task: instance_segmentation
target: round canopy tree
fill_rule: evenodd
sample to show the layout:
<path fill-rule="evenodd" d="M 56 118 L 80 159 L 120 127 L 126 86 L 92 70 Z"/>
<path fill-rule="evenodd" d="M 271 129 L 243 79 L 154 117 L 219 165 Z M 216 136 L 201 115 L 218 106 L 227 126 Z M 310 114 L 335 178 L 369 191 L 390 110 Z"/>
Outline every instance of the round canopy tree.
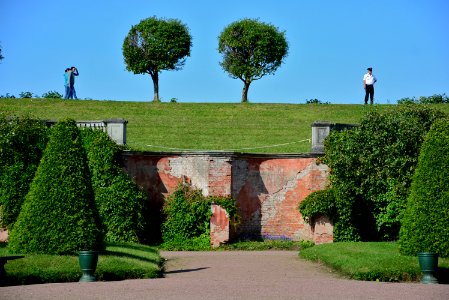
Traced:
<path fill-rule="evenodd" d="M 150 17 L 141 21 L 138 25 L 133 25 L 124 41 L 122 49 L 127 69 L 135 74 L 149 74 L 152 78 L 154 89 L 154 102 L 159 102 L 159 73 L 163 70 L 179 70 L 184 66 L 186 57 L 190 56 L 191 38 L 188 28 L 178 20 L 172 19 L 165 20 L 154 17 Z"/>
<path fill-rule="evenodd" d="M 285 37 L 285 32 L 280 32 L 275 26 L 251 19 L 242 19 L 227 26 L 219 36 L 219 51 L 223 56 L 223 60 L 220 64 L 225 71 L 233 78 L 242 80 L 244 84 L 242 95 L 242 102 L 247 102 L 248 90 L 251 83 L 255 80 L 257 80 L 268 74 L 274 74 L 288 53 L 288 44 Z"/>

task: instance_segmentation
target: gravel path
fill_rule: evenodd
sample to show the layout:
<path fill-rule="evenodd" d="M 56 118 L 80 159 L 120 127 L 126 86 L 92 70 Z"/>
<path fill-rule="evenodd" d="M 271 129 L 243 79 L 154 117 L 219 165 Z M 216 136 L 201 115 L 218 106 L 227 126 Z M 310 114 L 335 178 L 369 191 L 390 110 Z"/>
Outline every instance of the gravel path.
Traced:
<path fill-rule="evenodd" d="M 275 251 L 253 252 L 227 251 L 216 252 L 161 252 L 162 256 L 167 259 L 165 279 L 128 280 L 115 282 L 73 283 L 50 284 L 4 287 L 0 287 L 0 299 L 28 299 L 130 299 L 134 300 L 147 299 L 255 299 L 259 300 L 266 299 L 376 299 L 449 299 L 449 285 L 425 285 L 417 283 L 387 283 L 355 281 L 340 278 L 322 266 L 299 259 L 296 251 Z"/>

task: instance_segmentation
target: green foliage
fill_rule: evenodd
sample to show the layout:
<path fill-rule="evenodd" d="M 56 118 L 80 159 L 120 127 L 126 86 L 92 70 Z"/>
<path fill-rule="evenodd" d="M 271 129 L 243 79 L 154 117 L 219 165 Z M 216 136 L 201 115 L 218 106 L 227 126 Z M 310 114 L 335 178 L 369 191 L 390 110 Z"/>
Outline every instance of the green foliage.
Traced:
<path fill-rule="evenodd" d="M 7 93 L 4 95 L 0 95 L 0 99 L 15 99 L 16 97 L 14 95 Z"/>
<path fill-rule="evenodd" d="M 158 74 L 163 70 L 180 70 L 185 63 L 185 57 L 190 56 L 190 49 L 192 44 L 190 34 L 186 25 L 175 19 L 159 19 L 155 17 L 151 17 L 141 21 L 140 23 L 131 28 L 123 43 L 122 50 L 127 69 L 135 74 L 150 74 L 153 81 L 154 89 L 154 101 L 159 103 Z"/>
<path fill-rule="evenodd" d="M 280 32 L 275 26 L 252 19 L 243 19 L 232 23 L 225 28 L 219 37 L 219 44 L 218 49 L 219 53 L 223 55 L 223 59 L 220 64 L 225 71 L 233 78 L 242 80 L 244 84 L 244 89 L 242 95 L 242 102 L 247 102 L 247 95 L 249 87 L 252 81 L 257 80 L 268 74 L 273 74 L 281 65 L 288 52 L 288 44 L 285 37 L 285 32 Z"/>
<path fill-rule="evenodd" d="M 409 255 L 415 255 L 419 252 L 430 252 L 437 253 L 442 257 L 449 257 L 449 146 L 449 120 L 446 119 L 435 122 L 428 134 L 422 146 L 417 167 L 413 179 L 410 194 L 408 198 L 407 207 L 401 226 L 399 243 L 401 253 Z"/>
<path fill-rule="evenodd" d="M 299 207 L 299 211 L 303 217 L 305 221 L 309 223 L 313 223 L 315 217 L 320 215 L 324 215 L 328 216 L 332 220 L 334 220 L 336 216 L 335 203 L 335 197 L 332 189 L 327 189 L 323 190 L 315 191 L 310 194 L 300 203 Z"/>
<path fill-rule="evenodd" d="M 331 103 L 327 101 L 325 102 L 324 102 L 320 100 L 315 98 L 316 99 L 310 99 L 306 100 L 306 104 L 329 104 Z"/>
<path fill-rule="evenodd" d="M 89 164 L 89 168 L 92 174 L 92 184 L 95 194 L 95 199 L 100 215 L 101 219 L 106 231 L 106 240 L 110 242 L 137 242 L 142 241 L 145 227 L 145 221 L 144 217 L 147 201 L 147 197 L 143 191 L 137 186 L 121 168 L 119 161 L 122 147 L 118 145 L 103 131 L 87 128 L 82 131 L 83 144 L 87 152 Z"/>
<path fill-rule="evenodd" d="M 104 250 L 104 238 L 100 229 L 100 220 L 96 206 L 91 181 L 91 175 L 88 167 L 86 151 L 83 147 L 79 130 L 74 120 L 64 120 L 56 124 L 52 130 L 49 141 L 44 151 L 43 156 L 17 220 L 11 232 L 9 248 L 12 252 L 20 253 L 74 254 L 83 249 L 94 250 Z"/>
<path fill-rule="evenodd" d="M 193 189 L 189 186 L 181 183 L 177 188 L 168 198 L 164 205 L 163 209 L 166 219 L 162 225 L 162 230 L 163 248 L 169 250 L 205 250 L 210 249 L 210 230 L 211 204 L 214 203 L 225 208 L 229 215 L 231 220 L 236 220 L 237 214 L 237 210 L 235 200 L 231 198 L 211 197 L 203 197 L 201 190 Z"/>
<path fill-rule="evenodd" d="M 139 244 L 127 243 L 108 243 L 105 253 L 100 253 L 99 260 L 95 274 L 96 280 L 105 281 L 146 278 L 156 278 L 161 276 L 161 270 L 162 260 L 156 248 Z M 81 275 L 79 267 L 79 263 L 78 256 L 38 254 L 27 254 L 25 258 L 11 261 L 6 264 L 5 267 L 7 274 L 6 285 L 16 285 L 35 284 L 65 282 L 78 282 Z M 6 248 L 2 248 L 0 243 L 0 256 L 4 256 L 12 254 Z"/>
<path fill-rule="evenodd" d="M 334 191 L 337 214 L 334 225 L 334 237 L 336 241 L 379 240 L 394 240 L 398 238 L 401 216 L 405 208 L 407 194 L 409 189 L 417 161 L 420 148 L 426 134 L 435 120 L 443 117 L 444 113 L 425 106 L 412 105 L 402 106 L 380 113 L 375 110 L 368 112 L 362 120 L 360 125 L 352 130 L 331 133 L 325 141 L 326 154 L 323 161 L 331 168 L 330 181 Z"/>
<path fill-rule="evenodd" d="M 47 128 L 42 121 L 33 119 L 26 117 L 21 118 L 17 117 L 6 117 L 0 113 L 0 205 L 2 205 L 2 222 L 4 226 L 11 228 L 19 215 L 20 209 L 33 179 L 47 142 Z"/>
<path fill-rule="evenodd" d="M 33 94 L 32 93 L 28 91 L 29 92 L 21 92 L 19 95 L 20 98 L 32 98 L 33 96 Z"/>
<path fill-rule="evenodd" d="M 398 100 L 397 101 L 398 104 L 438 104 L 449 103 L 449 97 L 444 93 L 442 94 L 435 94 L 431 96 L 426 97 L 424 96 L 420 96 L 417 100 L 415 97 L 409 98 L 411 97 L 402 98 Z"/>
<path fill-rule="evenodd" d="M 53 99 L 61 99 L 63 97 L 59 92 L 55 91 L 49 91 L 45 93 L 42 96 L 42 98 Z"/>

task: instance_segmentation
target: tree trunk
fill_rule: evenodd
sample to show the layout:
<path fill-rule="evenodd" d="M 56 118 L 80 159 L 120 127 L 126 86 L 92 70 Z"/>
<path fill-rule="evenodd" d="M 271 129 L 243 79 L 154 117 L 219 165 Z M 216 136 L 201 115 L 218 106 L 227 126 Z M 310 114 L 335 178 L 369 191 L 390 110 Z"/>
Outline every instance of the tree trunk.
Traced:
<path fill-rule="evenodd" d="M 158 73 L 159 72 L 154 72 L 154 74 L 150 74 L 152 78 L 154 90 L 154 93 L 153 102 L 160 102 L 159 95 Z"/>
<path fill-rule="evenodd" d="M 248 93 L 249 87 L 251 83 L 251 81 L 244 81 L 244 86 L 242 92 L 242 97 L 241 102 L 243 103 L 247 103 L 248 101 Z"/>

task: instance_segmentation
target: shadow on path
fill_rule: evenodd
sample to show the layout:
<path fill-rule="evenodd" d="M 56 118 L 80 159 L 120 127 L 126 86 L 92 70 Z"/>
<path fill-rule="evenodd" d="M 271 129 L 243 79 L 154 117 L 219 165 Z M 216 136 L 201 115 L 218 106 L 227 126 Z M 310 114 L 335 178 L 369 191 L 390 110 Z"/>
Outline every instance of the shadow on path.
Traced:
<path fill-rule="evenodd" d="M 168 271 L 164 272 L 164 274 L 170 274 L 185 273 L 199 271 L 207 269 L 209 269 L 209 267 L 199 267 L 201 268 L 185 269 L 176 270 Z"/>

